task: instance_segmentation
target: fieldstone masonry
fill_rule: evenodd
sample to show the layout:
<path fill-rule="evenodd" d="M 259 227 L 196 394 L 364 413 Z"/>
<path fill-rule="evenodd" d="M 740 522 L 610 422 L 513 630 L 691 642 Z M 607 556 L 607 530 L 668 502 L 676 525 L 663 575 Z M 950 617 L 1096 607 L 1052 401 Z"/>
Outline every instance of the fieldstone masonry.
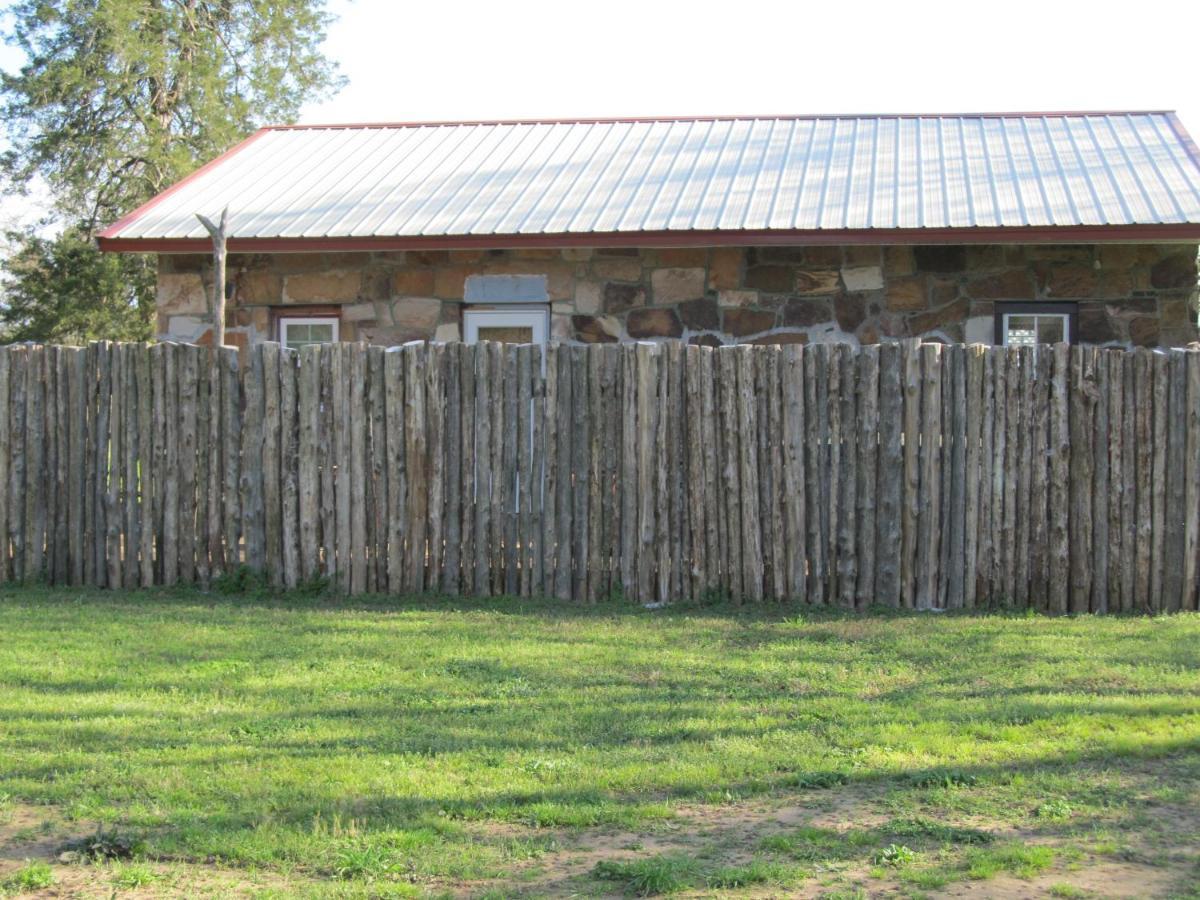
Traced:
<path fill-rule="evenodd" d="M 227 342 L 240 346 L 274 338 L 277 316 L 319 310 L 340 315 L 342 339 L 392 345 L 416 339 L 460 340 L 465 279 L 474 274 L 543 275 L 551 307 L 552 339 L 585 343 L 676 339 L 699 344 L 849 342 L 859 344 L 915 336 L 946 342 L 992 342 L 996 301 L 1079 301 L 1078 340 L 1094 344 L 1176 347 L 1196 340 L 1197 246 L 1191 245 L 953 245 L 949 246 L 839 246 L 648 249 L 542 249 L 414 251 L 313 254 L 231 255 L 227 269 L 235 290 L 227 311 Z M 161 255 L 159 264 L 158 327 L 159 338 L 204 343 L 211 340 L 209 312 L 210 262 L 207 256 Z"/>

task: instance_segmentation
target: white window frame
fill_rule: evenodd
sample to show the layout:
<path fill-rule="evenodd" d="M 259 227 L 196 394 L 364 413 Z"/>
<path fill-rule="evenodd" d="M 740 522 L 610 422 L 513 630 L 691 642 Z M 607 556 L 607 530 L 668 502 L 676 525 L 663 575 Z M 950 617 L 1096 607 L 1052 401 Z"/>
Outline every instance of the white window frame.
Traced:
<path fill-rule="evenodd" d="M 340 319 L 335 316 L 288 316 L 278 318 L 278 333 L 279 343 L 283 346 L 287 347 L 287 328 L 292 325 L 332 325 L 332 342 L 337 343 L 340 338 Z"/>
<path fill-rule="evenodd" d="M 549 310 L 545 308 L 507 308 L 502 310 L 482 309 L 465 309 L 463 315 L 464 342 L 468 344 L 478 343 L 479 328 L 502 327 L 530 327 L 534 344 L 547 345 L 549 333 Z"/>
<path fill-rule="evenodd" d="M 1002 340 L 1002 346 L 1009 346 L 1009 321 L 1011 317 L 1033 318 L 1035 334 L 1037 330 L 1037 319 L 1060 319 L 1063 324 L 1063 341 L 1070 344 L 1072 340 L 1071 329 L 1071 315 L 1067 313 L 1011 312 L 1004 312 L 1002 316 L 1001 334 Z"/>

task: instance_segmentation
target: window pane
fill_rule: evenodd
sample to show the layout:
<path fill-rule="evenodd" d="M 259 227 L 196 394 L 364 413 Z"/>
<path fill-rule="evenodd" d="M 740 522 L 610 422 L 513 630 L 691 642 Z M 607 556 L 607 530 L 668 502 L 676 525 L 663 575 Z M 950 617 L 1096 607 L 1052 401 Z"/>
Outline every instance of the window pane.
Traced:
<path fill-rule="evenodd" d="M 333 326 L 329 324 L 308 325 L 308 335 L 307 340 L 310 342 L 332 342 L 333 338 Z"/>
<path fill-rule="evenodd" d="M 478 340 L 483 341 L 492 341 L 508 343 L 533 343 L 533 327 L 521 326 L 490 326 L 478 328 Z"/>
<path fill-rule="evenodd" d="M 1037 316 L 1037 339 L 1039 343 L 1058 343 L 1066 340 L 1065 329 L 1066 317 L 1056 315 L 1052 316 Z"/>
<path fill-rule="evenodd" d="M 1037 343 L 1037 316 L 1024 316 L 1012 315 L 1007 317 L 1007 345 L 1031 345 Z"/>

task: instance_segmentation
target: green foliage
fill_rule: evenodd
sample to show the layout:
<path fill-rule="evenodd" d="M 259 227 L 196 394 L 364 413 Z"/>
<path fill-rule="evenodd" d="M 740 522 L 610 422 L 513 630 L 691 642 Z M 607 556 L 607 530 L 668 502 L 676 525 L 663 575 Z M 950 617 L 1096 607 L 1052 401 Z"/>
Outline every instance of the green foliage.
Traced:
<path fill-rule="evenodd" d="M 159 880 L 162 877 L 146 864 L 136 863 L 132 863 L 115 867 L 112 882 L 119 887 L 127 889 L 134 889 L 147 886 Z"/>
<path fill-rule="evenodd" d="M 875 853 L 874 862 L 878 865 L 884 865 L 897 868 L 905 866 L 913 862 L 916 858 L 916 853 L 906 846 L 892 843 Z"/>
<path fill-rule="evenodd" d="M 4 342 L 33 341 L 77 344 L 95 336 L 119 340 L 148 340 L 153 319 L 155 274 L 152 256 L 101 254 L 84 230 L 71 228 L 50 239 L 36 234 L 9 233 L 12 252 L 0 262 L 0 290 L 4 299 L 0 311 L 0 339 Z"/>
<path fill-rule="evenodd" d="M 1054 849 L 1044 846 L 1032 846 L 1016 843 L 1012 843 L 992 848 L 969 850 L 966 859 L 968 876 L 973 879 L 987 879 L 1004 872 L 1023 878 L 1030 878 L 1043 872 L 1053 864 L 1055 857 Z"/>
<path fill-rule="evenodd" d="M 699 868 L 695 860 L 683 855 L 673 854 L 656 856 L 628 862 L 604 860 L 596 864 L 592 873 L 598 879 L 622 883 L 628 892 L 643 897 L 674 893 L 690 888 L 697 880 Z"/>
<path fill-rule="evenodd" d="M 25 866 L 19 869 L 6 878 L 0 885 L 7 891 L 21 892 L 39 890 L 51 887 L 55 881 L 53 873 L 49 865 L 43 862 L 27 862 Z"/>
<path fill-rule="evenodd" d="M 0 73 L 0 117 L 10 148 L 0 156 L 0 176 L 9 191 L 24 192 L 37 183 L 47 189 L 53 201 L 45 220 L 65 227 L 62 238 L 46 239 L 35 229 L 6 236 L 10 247 L 3 269 L 1 325 L 8 340 L 138 339 L 150 333 L 153 309 L 153 263 L 149 258 L 106 258 L 90 244 L 97 229 L 135 208 L 262 125 L 294 121 L 303 103 L 326 96 L 341 84 L 333 63 L 322 55 L 321 46 L 330 20 L 324 0 L 19 0 L 8 9 L 6 41 L 23 54 L 24 64 L 16 73 Z"/>

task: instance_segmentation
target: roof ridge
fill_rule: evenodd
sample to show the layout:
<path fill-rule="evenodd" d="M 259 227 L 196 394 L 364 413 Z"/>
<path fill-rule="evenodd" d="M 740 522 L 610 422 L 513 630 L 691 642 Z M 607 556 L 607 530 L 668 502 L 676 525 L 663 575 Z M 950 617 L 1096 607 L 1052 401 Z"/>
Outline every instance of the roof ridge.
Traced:
<path fill-rule="evenodd" d="M 368 129 L 465 126 L 649 123 L 736 121 L 803 120 L 966 119 L 1067 118 L 1132 115 L 1174 115 L 1176 111 L 1169 109 L 1119 109 L 1115 110 L 1082 110 L 900 113 L 722 114 L 688 116 L 532 117 L 505 119 L 489 119 L 308 123 L 265 125 L 262 130 L 274 131 L 340 129 Z"/>

